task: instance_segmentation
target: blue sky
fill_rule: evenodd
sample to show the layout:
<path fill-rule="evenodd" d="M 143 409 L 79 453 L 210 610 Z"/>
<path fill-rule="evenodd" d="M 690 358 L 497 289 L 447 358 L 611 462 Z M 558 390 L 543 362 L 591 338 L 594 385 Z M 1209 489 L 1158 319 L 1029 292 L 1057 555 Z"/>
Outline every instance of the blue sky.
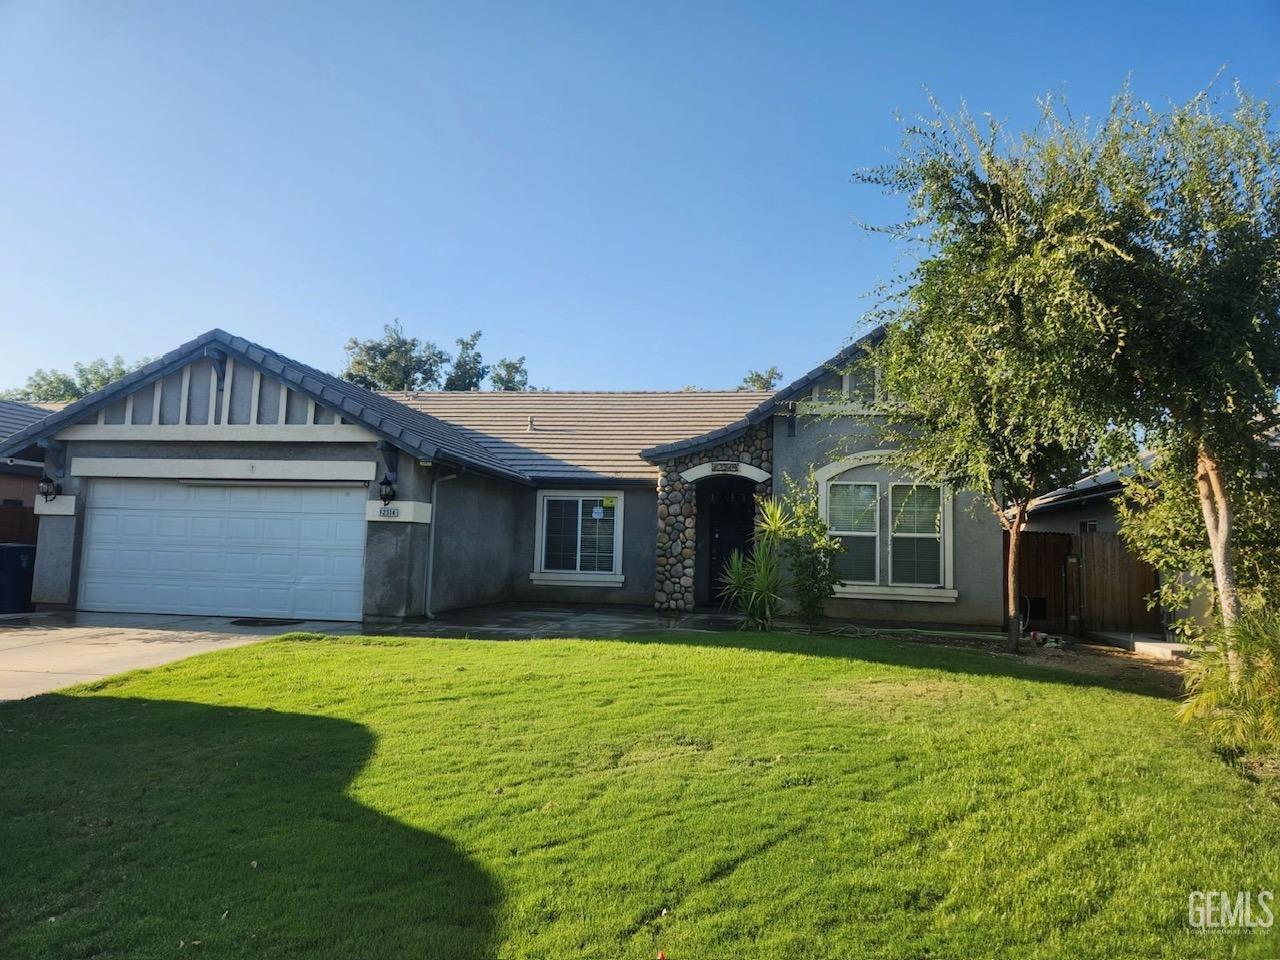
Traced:
<path fill-rule="evenodd" d="M 734 386 L 748 368 L 776 364 L 795 377 L 836 351 L 858 327 L 873 287 L 905 266 L 904 254 L 853 221 L 891 219 L 895 210 L 869 188 L 849 184 L 851 170 L 888 159 L 899 137 L 894 113 L 921 110 L 926 86 L 951 107 L 961 101 L 1019 124 L 1033 121 L 1038 93 L 1066 93 L 1077 113 L 1098 113 L 1128 75 L 1140 96 L 1188 98 L 1223 66 L 1255 92 L 1275 98 L 1280 77 L 1280 5 L 1270 2 L 1134 4 L 698 3 L 109 3 L 2 0 L 0 17 L 0 387 L 18 385 L 35 366 L 68 368 L 74 359 L 162 352 L 217 325 L 329 370 L 340 369 L 346 337 L 376 335 L 390 319 L 442 344 L 481 327 L 486 357 L 525 354 L 534 384 L 564 389 Z"/>

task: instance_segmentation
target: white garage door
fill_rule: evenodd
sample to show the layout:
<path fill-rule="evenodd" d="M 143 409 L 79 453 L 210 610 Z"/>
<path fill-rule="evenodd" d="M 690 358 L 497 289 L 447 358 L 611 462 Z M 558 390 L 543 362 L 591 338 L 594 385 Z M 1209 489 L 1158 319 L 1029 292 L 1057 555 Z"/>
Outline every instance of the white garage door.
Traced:
<path fill-rule="evenodd" d="M 93 479 L 89 486 L 78 606 L 86 610 L 345 620 L 359 620 L 362 612 L 366 493 L 362 487 L 211 485 L 162 480 Z"/>

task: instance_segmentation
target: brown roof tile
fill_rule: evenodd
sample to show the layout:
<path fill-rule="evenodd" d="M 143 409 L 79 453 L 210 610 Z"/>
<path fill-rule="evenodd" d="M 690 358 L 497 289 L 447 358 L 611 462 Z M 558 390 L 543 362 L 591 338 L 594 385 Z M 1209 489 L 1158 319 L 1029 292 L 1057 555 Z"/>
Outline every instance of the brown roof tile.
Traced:
<path fill-rule="evenodd" d="M 702 434 L 738 420 L 771 395 L 763 391 L 589 392 L 427 392 L 388 391 L 382 395 L 452 425 L 496 457 L 537 480 L 656 480 L 657 468 L 639 457 L 642 449 Z"/>

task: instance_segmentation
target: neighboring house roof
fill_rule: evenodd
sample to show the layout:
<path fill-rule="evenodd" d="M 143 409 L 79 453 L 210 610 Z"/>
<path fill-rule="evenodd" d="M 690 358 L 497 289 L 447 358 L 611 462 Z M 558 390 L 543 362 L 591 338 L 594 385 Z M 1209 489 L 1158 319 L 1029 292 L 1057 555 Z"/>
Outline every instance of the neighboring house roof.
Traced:
<path fill-rule="evenodd" d="M 1079 506 L 1102 500 L 1110 500 L 1123 489 L 1125 479 L 1133 475 L 1135 469 L 1131 464 L 1118 468 L 1108 467 L 1068 485 L 1034 499 L 1028 507 L 1028 515 Z M 1143 465 L 1149 465 L 1154 458 L 1153 452 L 1145 451 L 1138 456 Z"/>
<path fill-rule="evenodd" d="M 653 481 L 657 469 L 641 457 L 640 449 L 717 429 L 740 418 L 769 399 L 771 394 L 761 391 L 593 392 L 428 392 L 391 391 L 382 396 L 446 422 L 498 458 L 536 480 L 574 482 L 608 479 Z"/>
<path fill-rule="evenodd" d="M 286 382 L 291 389 L 339 412 L 345 420 L 359 425 L 419 459 L 430 460 L 440 459 L 507 479 L 528 483 L 529 477 L 494 456 L 458 430 L 421 411 L 410 408 L 219 329 L 211 330 L 96 392 L 74 402 L 0 442 L 0 456 L 8 456 L 44 438 L 206 354 L 213 347 Z"/>
<path fill-rule="evenodd" d="M 737 420 L 704 433 L 674 442 L 652 446 L 641 451 L 641 457 L 651 463 L 689 454 L 737 438 L 753 426 L 775 415 L 797 398 L 809 392 L 823 377 L 833 373 L 842 373 L 855 357 L 867 347 L 877 344 L 883 339 L 885 328 L 881 325 L 851 343 L 834 356 L 761 402 Z"/>
<path fill-rule="evenodd" d="M 4 442 L 9 437 L 49 416 L 51 411 L 36 406 L 31 403 L 11 400 L 0 400 L 0 443 Z"/>
<path fill-rule="evenodd" d="M 42 409 L 29 402 L 5 400 L 0 400 L 0 446 L 7 446 L 8 438 L 39 422 L 51 414 L 47 409 Z M 43 454 L 33 442 L 20 446 L 5 454 L 5 461 L 0 463 L 0 470 L 8 474 L 38 474 L 41 468 L 31 465 L 43 461 Z M 6 462 L 9 458 L 27 462 L 11 465 Z"/>

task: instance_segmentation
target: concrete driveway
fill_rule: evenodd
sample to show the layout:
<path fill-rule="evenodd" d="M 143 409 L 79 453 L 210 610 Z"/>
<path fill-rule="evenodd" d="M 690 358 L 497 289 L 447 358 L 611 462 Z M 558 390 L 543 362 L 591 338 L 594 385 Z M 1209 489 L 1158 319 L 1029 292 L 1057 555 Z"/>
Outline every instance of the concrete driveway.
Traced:
<path fill-rule="evenodd" d="M 23 698 L 135 669 L 155 666 L 209 651 L 243 645 L 291 631 L 302 630 L 334 634 L 359 632 L 359 624 L 320 622 L 238 622 L 231 619 L 193 616 L 93 613 L 36 613 L 0 616 L 0 700 Z"/>

